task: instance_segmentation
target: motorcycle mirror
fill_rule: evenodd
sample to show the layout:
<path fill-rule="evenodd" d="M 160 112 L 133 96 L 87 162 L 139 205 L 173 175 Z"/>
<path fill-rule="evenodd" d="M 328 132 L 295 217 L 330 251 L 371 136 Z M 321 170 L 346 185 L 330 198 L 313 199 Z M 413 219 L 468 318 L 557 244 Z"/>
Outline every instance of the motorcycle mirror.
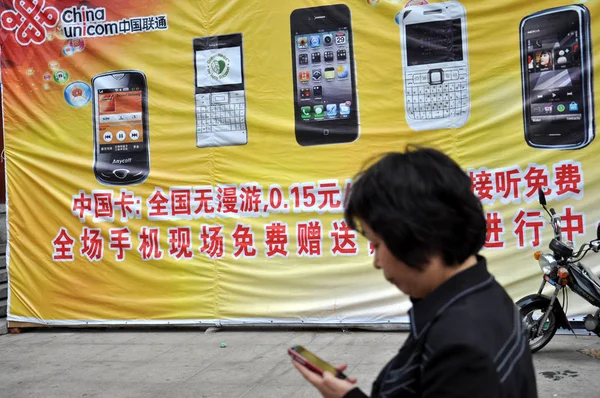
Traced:
<path fill-rule="evenodd" d="M 539 199 L 539 203 L 543 206 L 547 205 L 545 195 L 542 189 L 543 188 L 539 188 L 538 193 Z"/>

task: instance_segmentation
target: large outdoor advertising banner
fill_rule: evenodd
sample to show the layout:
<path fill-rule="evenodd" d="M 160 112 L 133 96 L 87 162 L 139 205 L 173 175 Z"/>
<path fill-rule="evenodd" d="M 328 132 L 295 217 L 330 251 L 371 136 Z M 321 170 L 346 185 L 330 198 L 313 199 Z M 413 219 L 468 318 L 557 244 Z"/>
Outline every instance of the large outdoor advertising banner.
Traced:
<path fill-rule="evenodd" d="M 255 0 L 141 1 L 3 0 L 0 10 L 5 146 L 8 197 L 9 321 L 56 325 L 85 324 L 309 323 L 332 324 L 405 322 L 411 303 L 373 268 L 373 247 L 343 222 L 343 204 L 356 172 L 369 160 L 385 151 L 403 151 L 407 144 L 434 146 L 455 158 L 472 178 L 473 190 L 486 206 L 488 230 L 485 254 L 492 273 L 514 299 L 536 292 L 543 278 L 533 252 L 547 249 L 553 232 L 538 201 L 538 188 L 544 188 L 548 202 L 562 218 L 563 236 L 578 246 L 594 238 L 600 218 L 600 142 L 595 137 L 594 73 L 600 28 L 600 1 L 529 1 Z M 575 316 L 593 311 L 585 301 L 572 296 L 567 313 Z M 588 256 L 588 265 L 598 273 L 598 257 Z"/>

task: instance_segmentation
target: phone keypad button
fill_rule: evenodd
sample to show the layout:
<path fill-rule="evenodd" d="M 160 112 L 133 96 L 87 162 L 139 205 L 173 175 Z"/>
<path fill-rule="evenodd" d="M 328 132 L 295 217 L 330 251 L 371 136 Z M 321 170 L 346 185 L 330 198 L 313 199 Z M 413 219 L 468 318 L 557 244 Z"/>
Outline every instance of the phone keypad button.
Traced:
<path fill-rule="evenodd" d="M 430 74 L 430 82 L 433 84 L 441 84 L 442 82 L 442 73 L 439 71 L 435 71 Z"/>
<path fill-rule="evenodd" d="M 196 97 L 197 105 L 203 106 L 207 106 L 210 105 L 210 94 L 197 94 Z"/>
<path fill-rule="evenodd" d="M 214 103 L 228 103 L 229 101 L 229 97 L 228 93 L 224 92 L 226 93 L 213 93 L 212 95 L 211 102 Z"/>
<path fill-rule="evenodd" d="M 113 169 L 113 173 L 117 178 L 121 179 L 124 179 L 129 173 L 130 171 L 127 169 L 115 169 L 114 171 Z"/>
<path fill-rule="evenodd" d="M 197 99 L 199 107 L 197 107 L 197 133 L 216 133 L 234 131 L 243 131 L 246 129 L 245 122 L 245 98 L 244 91 L 231 91 L 233 92 L 215 93 L 211 94 L 209 103 L 203 104 L 199 97 Z"/>
<path fill-rule="evenodd" d="M 469 112 L 469 108 L 470 104 L 467 80 L 467 68 L 450 68 L 436 73 L 436 78 L 443 77 L 443 81 L 436 80 L 434 84 L 430 84 L 428 75 L 419 73 L 411 74 L 407 74 L 407 79 L 405 84 L 406 106 L 406 111 L 409 118 L 416 120 L 422 120 L 444 118 L 463 115 Z"/>

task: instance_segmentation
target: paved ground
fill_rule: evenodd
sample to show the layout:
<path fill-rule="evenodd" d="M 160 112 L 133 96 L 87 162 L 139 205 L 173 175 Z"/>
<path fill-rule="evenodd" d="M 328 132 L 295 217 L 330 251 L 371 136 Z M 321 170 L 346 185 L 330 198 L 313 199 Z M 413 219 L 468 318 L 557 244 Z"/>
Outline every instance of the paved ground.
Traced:
<path fill-rule="evenodd" d="M 129 330 L 66 330 L 26 331 L 20 334 L 0 336 L 0 397 L 164 397 L 214 397 L 243 398 L 298 397 L 308 398 L 317 396 L 290 364 L 286 351 L 290 345 L 302 344 L 333 363 L 345 362 L 349 364 L 348 374 L 359 379 L 359 384 L 369 391 L 371 382 L 384 364 L 397 350 L 407 336 L 405 332 L 317 331 L 222 331 L 215 333 L 206 333 L 202 330 L 133 331 Z M 583 397 L 598 398 L 600 394 L 600 360 L 592 356 L 600 351 L 600 338 L 559 335 L 535 357 L 540 397 Z M 221 348 L 221 343 L 226 343 L 226 348 Z"/>

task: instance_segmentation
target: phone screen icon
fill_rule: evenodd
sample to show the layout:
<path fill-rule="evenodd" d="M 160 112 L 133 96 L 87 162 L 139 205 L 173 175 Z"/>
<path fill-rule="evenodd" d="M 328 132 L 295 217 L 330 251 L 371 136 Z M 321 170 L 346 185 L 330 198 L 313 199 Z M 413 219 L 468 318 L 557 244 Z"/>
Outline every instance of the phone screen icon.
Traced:
<path fill-rule="evenodd" d="M 322 76 L 320 68 L 312 71 L 312 75 L 313 81 L 320 81 Z"/>
<path fill-rule="evenodd" d="M 310 72 L 306 70 L 302 70 L 304 71 L 300 71 L 298 77 L 300 82 L 305 83 L 309 81 L 310 79 Z"/>
<path fill-rule="evenodd" d="M 340 115 L 344 116 L 348 116 L 350 113 L 350 106 L 351 104 L 348 100 L 347 102 L 341 103 L 339 105 L 340 111 Z"/>
<path fill-rule="evenodd" d="M 311 107 L 309 106 L 303 106 L 302 108 L 301 106 L 302 118 L 305 119 L 310 119 L 311 117 Z"/>
<path fill-rule="evenodd" d="M 326 107 L 326 114 L 328 118 L 333 118 L 337 117 L 337 105 L 335 104 L 327 104 Z"/>
<path fill-rule="evenodd" d="M 314 105 L 313 110 L 313 112 L 315 119 L 320 119 L 324 118 L 324 106 L 322 105 Z"/>
<path fill-rule="evenodd" d="M 300 36 L 297 38 L 298 48 L 301 49 L 306 49 L 308 46 L 308 38 L 305 36 Z"/>
<path fill-rule="evenodd" d="M 324 75 L 325 79 L 329 80 L 333 80 L 335 77 L 335 69 L 332 67 L 326 67 L 324 71 Z"/>
<path fill-rule="evenodd" d="M 318 35 L 312 35 L 310 38 L 310 47 L 312 48 L 319 47 L 321 44 L 321 37 Z"/>
<path fill-rule="evenodd" d="M 344 65 L 338 65 L 337 70 L 337 74 L 338 78 L 343 79 L 344 79 L 348 78 L 349 74 L 348 68 Z"/>

